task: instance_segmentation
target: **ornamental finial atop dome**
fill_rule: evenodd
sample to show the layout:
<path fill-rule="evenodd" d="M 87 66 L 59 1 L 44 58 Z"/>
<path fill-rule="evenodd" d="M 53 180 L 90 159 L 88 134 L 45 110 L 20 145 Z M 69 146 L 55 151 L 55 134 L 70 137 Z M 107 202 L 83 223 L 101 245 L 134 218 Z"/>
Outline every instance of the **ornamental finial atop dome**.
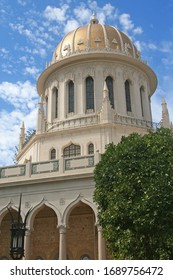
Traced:
<path fill-rule="evenodd" d="M 93 12 L 92 17 L 90 21 L 91 24 L 98 24 L 99 22 L 97 18 L 96 19 L 96 14 L 97 13 Z"/>

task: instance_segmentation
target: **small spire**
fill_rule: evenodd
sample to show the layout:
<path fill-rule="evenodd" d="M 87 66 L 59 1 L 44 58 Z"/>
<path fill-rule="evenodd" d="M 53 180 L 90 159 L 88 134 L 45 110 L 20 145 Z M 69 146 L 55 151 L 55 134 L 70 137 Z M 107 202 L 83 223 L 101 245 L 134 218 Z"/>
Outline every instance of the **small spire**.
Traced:
<path fill-rule="evenodd" d="M 93 12 L 90 22 L 92 24 L 98 24 L 99 22 L 97 18 L 96 19 L 96 14 L 97 13 Z"/>
<path fill-rule="evenodd" d="M 166 102 L 163 96 L 162 98 L 162 105 L 166 104 Z"/>
<path fill-rule="evenodd" d="M 37 127 L 36 132 L 37 134 L 42 133 L 46 130 L 43 128 L 45 128 L 44 113 L 43 102 L 42 98 L 40 98 L 40 102 L 38 104 L 37 120 Z"/>
<path fill-rule="evenodd" d="M 21 129 L 25 129 L 24 121 L 22 121 Z"/>
<path fill-rule="evenodd" d="M 108 90 L 106 81 L 104 81 L 103 94 L 103 98 L 107 98 L 108 96 Z"/>
<path fill-rule="evenodd" d="M 113 122 L 114 115 L 114 111 L 111 106 L 111 104 L 109 98 L 109 93 L 106 81 L 104 81 L 103 92 L 103 96 L 102 107 L 100 113 L 100 118 L 102 123 L 109 123 Z"/>
<path fill-rule="evenodd" d="M 167 104 L 163 96 L 162 99 L 162 113 L 161 126 L 166 128 L 170 128 L 170 124 L 169 113 L 167 106 Z"/>
<path fill-rule="evenodd" d="M 23 120 L 21 126 L 20 131 L 21 129 L 20 135 L 21 137 L 25 137 L 25 127 L 24 122 Z"/>
<path fill-rule="evenodd" d="M 21 151 L 25 142 L 25 128 L 24 121 L 22 121 L 22 124 L 20 130 L 19 145 L 19 153 Z"/>

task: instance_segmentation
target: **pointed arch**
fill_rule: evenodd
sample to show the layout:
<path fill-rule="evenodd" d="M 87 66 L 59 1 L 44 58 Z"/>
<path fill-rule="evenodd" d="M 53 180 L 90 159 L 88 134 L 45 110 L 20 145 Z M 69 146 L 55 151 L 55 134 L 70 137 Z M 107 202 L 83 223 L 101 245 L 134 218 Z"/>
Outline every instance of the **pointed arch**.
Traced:
<path fill-rule="evenodd" d="M 144 98 L 145 90 L 143 84 L 140 88 L 140 94 L 141 108 L 141 112 L 143 118 L 144 116 Z"/>
<path fill-rule="evenodd" d="M 9 211 L 8 209 L 11 209 L 17 212 L 18 212 L 18 207 L 14 205 L 10 202 L 8 205 L 3 208 L 0 212 L 0 227 L 3 219 L 6 215 L 7 213 L 8 215 Z M 25 214 L 21 211 L 20 215 L 22 220 L 23 222 L 25 218 Z"/>
<path fill-rule="evenodd" d="M 125 82 L 125 92 L 126 104 L 126 108 L 127 112 L 132 112 L 131 101 L 131 97 L 130 86 L 130 82 L 131 81 L 127 80 Z"/>
<path fill-rule="evenodd" d="M 94 81 L 92 77 L 90 76 L 88 76 L 85 81 L 86 95 L 86 110 L 94 110 Z"/>
<path fill-rule="evenodd" d="M 71 80 L 70 80 L 67 85 L 68 93 L 68 113 L 74 113 L 74 82 Z"/>
<path fill-rule="evenodd" d="M 58 209 L 52 204 L 45 199 L 43 197 L 43 200 L 33 208 L 28 217 L 27 222 L 27 227 L 32 230 L 33 228 L 33 226 L 34 220 L 39 211 L 43 209 L 44 207 L 45 206 L 46 206 L 52 209 L 55 213 L 57 217 L 57 228 L 60 222 L 61 222 L 62 216 Z"/>
<path fill-rule="evenodd" d="M 7 209 L 7 207 L 5 207 L 3 208 L 0 213 L 0 223 L 1 221 L 0 228 L 0 259 L 11 259 L 10 254 L 9 246 L 11 241 L 11 231 L 12 223 L 18 220 L 18 207 L 12 206 L 14 205 L 9 204 Z M 20 221 L 22 221 L 22 218 L 20 214 Z M 8 209 L 9 207 L 10 211 L 9 213 Z"/>
<path fill-rule="evenodd" d="M 63 149 L 63 156 L 65 157 L 69 157 L 80 156 L 81 154 L 81 146 L 77 144 L 70 143 L 70 144 Z"/>
<path fill-rule="evenodd" d="M 113 78 L 111 76 L 107 76 L 105 80 L 106 82 L 109 93 L 109 97 L 110 103 L 113 109 L 114 109 L 114 91 Z"/>
<path fill-rule="evenodd" d="M 51 148 L 50 150 L 50 154 L 49 158 L 52 160 L 56 159 L 56 149 L 55 148 Z"/>
<path fill-rule="evenodd" d="M 77 195 L 79 196 L 69 204 L 64 211 L 63 215 L 62 216 L 62 224 L 67 225 L 68 219 L 71 212 L 77 205 L 78 204 L 81 202 L 85 204 L 90 207 L 93 211 L 95 216 L 95 221 L 96 221 L 95 223 L 97 224 L 97 207 L 91 202 L 82 196 L 81 195 Z"/>
<path fill-rule="evenodd" d="M 88 151 L 89 156 L 90 154 L 94 154 L 94 145 L 91 141 L 88 145 L 88 150 L 87 148 Z"/>
<path fill-rule="evenodd" d="M 45 104 L 44 108 L 46 119 L 48 118 L 48 104 L 49 102 L 48 95 L 46 95 L 45 100 Z"/>
<path fill-rule="evenodd" d="M 56 87 L 55 86 L 52 90 L 52 104 L 53 108 L 52 109 L 53 115 L 53 119 L 56 118 L 58 118 L 58 88 Z"/>

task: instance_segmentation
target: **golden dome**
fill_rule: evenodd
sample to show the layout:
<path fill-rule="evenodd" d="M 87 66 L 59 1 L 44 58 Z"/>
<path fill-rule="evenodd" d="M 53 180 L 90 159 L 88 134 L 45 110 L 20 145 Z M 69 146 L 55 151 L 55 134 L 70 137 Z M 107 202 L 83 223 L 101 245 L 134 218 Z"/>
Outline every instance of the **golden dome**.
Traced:
<path fill-rule="evenodd" d="M 135 58 L 140 58 L 140 55 L 137 49 L 132 42 L 128 36 L 114 27 L 101 24 L 97 20 L 94 15 L 90 21 L 89 25 L 82 26 L 71 32 L 66 35 L 58 45 L 55 50 L 53 57 L 53 62 L 58 61 L 68 56 L 75 54 L 88 53 L 88 52 L 97 51 L 114 52 L 120 54 L 126 55 Z"/>

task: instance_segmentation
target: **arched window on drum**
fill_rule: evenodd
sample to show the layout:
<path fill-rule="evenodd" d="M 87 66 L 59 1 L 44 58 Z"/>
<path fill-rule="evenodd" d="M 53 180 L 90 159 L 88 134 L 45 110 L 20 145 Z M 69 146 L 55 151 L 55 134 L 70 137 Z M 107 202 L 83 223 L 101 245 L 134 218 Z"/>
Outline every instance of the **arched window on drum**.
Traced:
<path fill-rule="evenodd" d="M 63 152 L 63 156 L 66 157 L 71 157 L 80 156 L 81 154 L 81 149 L 80 145 L 70 144 L 70 145 L 64 148 Z"/>
<path fill-rule="evenodd" d="M 70 80 L 68 83 L 68 87 L 67 85 L 68 89 L 68 113 L 74 113 L 74 82 Z"/>
<path fill-rule="evenodd" d="M 53 93 L 52 91 L 53 95 L 53 111 L 52 109 L 53 113 L 54 118 L 58 118 L 58 90 L 55 86 L 53 89 Z"/>
<path fill-rule="evenodd" d="M 86 79 L 86 111 L 93 110 L 94 112 L 94 81 L 92 77 L 90 76 L 89 75 Z"/>
<path fill-rule="evenodd" d="M 131 81 L 127 80 L 125 82 L 125 92 L 126 104 L 126 108 L 127 112 L 132 112 L 131 101 L 131 97 L 130 86 L 130 82 Z"/>
<path fill-rule="evenodd" d="M 88 153 L 89 155 L 94 154 L 94 144 L 92 143 L 91 142 L 88 146 Z"/>
<path fill-rule="evenodd" d="M 52 160 L 56 159 L 56 151 L 53 147 L 53 149 L 51 149 L 50 154 L 50 159 Z"/>
<path fill-rule="evenodd" d="M 113 82 L 113 78 L 110 76 L 109 75 L 106 79 L 107 89 L 108 87 L 109 97 L 110 103 L 113 109 L 114 109 L 114 91 Z"/>

